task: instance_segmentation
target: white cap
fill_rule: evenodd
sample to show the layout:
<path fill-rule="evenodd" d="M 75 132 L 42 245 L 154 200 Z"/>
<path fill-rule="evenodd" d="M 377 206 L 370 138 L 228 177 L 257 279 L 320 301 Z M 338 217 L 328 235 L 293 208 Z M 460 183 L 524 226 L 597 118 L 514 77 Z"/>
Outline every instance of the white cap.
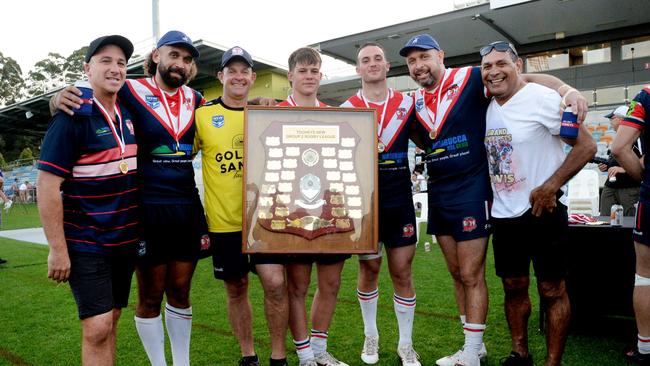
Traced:
<path fill-rule="evenodd" d="M 625 117 L 627 115 L 628 107 L 623 105 L 616 108 L 613 111 L 606 115 L 604 117 L 609 119 L 615 116 Z"/>

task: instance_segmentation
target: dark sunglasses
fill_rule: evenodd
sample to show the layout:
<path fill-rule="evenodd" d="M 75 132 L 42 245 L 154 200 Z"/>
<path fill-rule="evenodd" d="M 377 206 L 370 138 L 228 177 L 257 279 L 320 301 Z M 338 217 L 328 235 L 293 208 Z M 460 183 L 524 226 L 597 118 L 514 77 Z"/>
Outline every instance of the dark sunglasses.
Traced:
<path fill-rule="evenodd" d="M 480 56 L 482 57 L 490 53 L 493 49 L 500 52 L 507 52 L 508 50 L 513 51 L 514 55 L 518 57 L 518 55 L 513 45 L 508 42 L 502 41 L 497 41 L 489 44 L 485 46 L 480 49 Z"/>

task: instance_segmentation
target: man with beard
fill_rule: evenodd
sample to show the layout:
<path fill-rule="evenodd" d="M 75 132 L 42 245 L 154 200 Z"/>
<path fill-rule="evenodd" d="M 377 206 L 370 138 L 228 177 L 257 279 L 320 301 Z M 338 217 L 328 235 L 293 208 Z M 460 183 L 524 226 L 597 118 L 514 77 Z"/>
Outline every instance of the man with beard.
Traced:
<path fill-rule="evenodd" d="M 381 246 L 385 246 L 387 252 L 388 266 L 394 289 L 393 302 L 399 330 L 399 340 L 397 350 L 403 366 L 420 366 L 417 354 L 413 349 L 412 338 L 413 323 L 416 304 L 416 296 L 411 274 L 411 267 L 417 239 L 415 214 L 409 177 L 408 148 L 411 123 L 409 117 L 413 107 L 413 98 L 388 88 L 386 76 L 390 66 L 385 57 L 383 46 L 376 43 L 368 43 L 361 46 L 357 54 L 357 74 L 361 76 L 362 88 L 341 105 L 345 107 L 372 108 L 377 109 L 378 127 L 379 234 L 380 248 L 378 254 L 359 255 L 359 274 L 357 292 L 363 320 L 365 338 L 361 358 L 367 364 L 377 363 L 379 358 L 378 348 L 379 338 L 376 321 L 378 297 L 378 278 L 382 259 Z"/>
<path fill-rule="evenodd" d="M 437 365 L 470 365 L 475 366 L 479 364 L 479 352 L 482 348 L 488 302 L 488 296 L 485 278 L 485 260 L 489 231 L 488 210 L 491 193 L 486 152 L 483 143 L 485 131 L 485 116 L 489 100 L 486 96 L 481 78 L 480 68 L 470 67 L 444 69 L 444 53 L 435 39 L 426 33 L 411 38 L 399 52 L 404 57 L 411 77 L 423 88 L 415 92 L 415 113 L 419 137 L 427 154 L 425 158 L 430 179 L 428 183 L 429 201 L 428 233 L 436 236 L 453 279 L 457 304 L 461 315 L 465 337 L 465 346 L 454 355 L 437 360 Z M 553 89 L 558 89 L 564 95 L 566 104 L 578 107 L 579 120 L 585 120 L 586 102 L 575 89 L 569 88 L 558 79 L 547 75 L 524 75 L 526 81 L 541 83 Z"/>
<path fill-rule="evenodd" d="M 199 55 L 190 38 L 180 31 L 170 31 L 162 37 L 148 59 L 147 71 L 150 77 L 127 81 L 118 94 L 120 102 L 127 106 L 133 118 L 133 125 L 138 145 L 138 155 L 141 241 L 138 248 L 139 259 L 136 269 L 138 284 L 138 298 L 135 320 L 137 330 L 152 366 L 165 365 L 164 340 L 165 336 L 160 312 L 163 296 L 167 297 L 165 308 L 165 322 L 170 340 L 174 366 L 189 365 L 189 352 L 192 316 L 192 310 L 189 299 L 191 281 L 198 259 L 209 255 L 210 244 L 206 222 L 195 184 L 192 164 L 195 129 L 194 110 L 205 102 L 201 94 L 184 85 L 189 81 L 195 60 Z M 73 108 L 78 108 L 81 102 L 79 89 L 70 86 L 51 99 L 51 111 L 59 108 L 72 116 Z"/>

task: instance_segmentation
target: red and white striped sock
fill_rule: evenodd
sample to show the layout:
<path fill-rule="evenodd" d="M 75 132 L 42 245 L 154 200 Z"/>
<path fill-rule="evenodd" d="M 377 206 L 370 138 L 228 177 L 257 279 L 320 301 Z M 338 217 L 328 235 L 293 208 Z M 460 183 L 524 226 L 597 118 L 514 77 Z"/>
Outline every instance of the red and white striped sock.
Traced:
<path fill-rule="evenodd" d="M 311 329 L 311 336 L 310 341 L 313 352 L 315 356 L 320 355 L 326 352 L 327 348 L 328 332 L 320 331 L 315 329 Z"/>
<path fill-rule="evenodd" d="M 639 353 L 644 354 L 650 354 L 650 337 L 646 337 L 641 335 L 642 334 L 638 334 L 638 344 L 637 342 Z"/>
<path fill-rule="evenodd" d="M 483 341 L 483 336 L 486 326 L 485 324 L 465 323 L 464 327 L 465 341 L 463 355 L 473 358 L 477 357 L 482 345 Z"/>
<path fill-rule="evenodd" d="M 378 297 L 378 288 L 370 292 L 363 292 L 357 289 L 357 295 L 361 310 L 363 322 L 364 322 L 364 334 L 366 337 L 371 336 L 378 337 L 378 331 L 377 327 L 376 320 Z"/>
<path fill-rule="evenodd" d="M 311 339 L 307 338 L 303 340 L 293 340 L 293 341 L 300 364 L 306 363 L 307 361 L 314 360 L 314 353 L 311 347 L 310 340 Z"/>
<path fill-rule="evenodd" d="M 414 314 L 416 305 L 416 296 L 408 298 L 398 296 L 397 294 L 394 294 L 394 308 L 398 323 L 399 333 L 399 345 L 400 347 L 407 344 L 412 344 L 412 334 Z"/>

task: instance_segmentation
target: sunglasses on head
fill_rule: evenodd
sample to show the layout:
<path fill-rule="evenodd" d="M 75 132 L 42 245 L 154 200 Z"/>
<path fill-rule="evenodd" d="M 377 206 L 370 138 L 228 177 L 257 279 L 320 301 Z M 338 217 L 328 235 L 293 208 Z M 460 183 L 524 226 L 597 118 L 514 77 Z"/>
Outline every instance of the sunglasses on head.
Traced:
<path fill-rule="evenodd" d="M 497 41 L 489 44 L 485 46 L 480 49 L 480 56 L 482 57 L 490 53 L 493 49 L 500 52 L 506 52 L 509 50 L 514 53 L 514 55 L 518 57 L 518 55 L 513 45 L 508 42 L 502 41 Z"/>

